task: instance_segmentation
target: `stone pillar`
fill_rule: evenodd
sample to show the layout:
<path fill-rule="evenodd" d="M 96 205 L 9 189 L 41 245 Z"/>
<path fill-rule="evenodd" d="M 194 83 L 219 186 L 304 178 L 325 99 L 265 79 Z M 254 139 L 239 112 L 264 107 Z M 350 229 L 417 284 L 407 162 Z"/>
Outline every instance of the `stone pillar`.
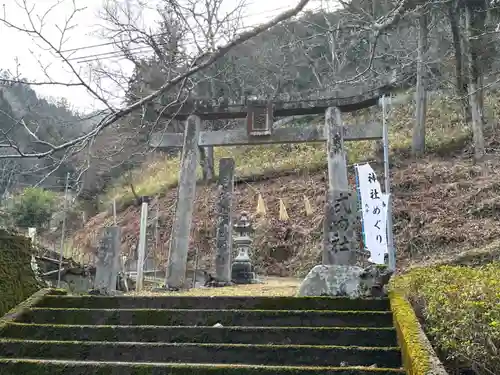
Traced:
<path fill-rule="evenodd" d="M 219 180 L 218 191 L 217 216 L 216 251 L 217 251 L 215 263 L 216 273 L 216 277 L 218 281 L 230 283 L 231 279 L 231 265 L 232 243 L 232 200 L 234 188 L 234 175 L 235 163 L 232 158 L 221 158 L 219 164 Z"/>
<path fill-rule="evenodd" d="M 324 239 L 322 261 L 323 265 L 355 265 L 357 253 L 359 246 L 356 237 L 356 224 L 359 219 L 357 213 L 355 195 L 349 191 L 335 191 L 328 193 L 324 224 Z"/>
<path fill-rule="evenodd" d="M 355 198 L 350 190 L 348 182 L 346 158 L 344 150 L 344 145 L 342 121 L 340 112 L 338 108 L 328 108 L 326 112 L 325 121 L 325 130 L 327 145 L 328 169 L 328 187 L 327 200 L 324 223 L 323 259 L 322 260 L 324 265 L 351 265 L 355 263 L 356 256 L 355 231 L 354 227 L 356 222 L 356 204 Z"/>
<path fill-rule="evenodd" d="M 139 292 L 143 289 L 144 275 L 144 263 L 147 245 L 147 231 L 148 211 L 149 197 L 143 196 L 141 199 L 141 209 L 140 226 L 140 230 L 138 246 L 138 254 L 136 280 L 136 291 Z"/>
<path fill-rule="evenodd" d="M 238 222 L 233 226 L 237 234 L 234 240 L 234 244 L 238 252 L 238 253 L 232 265 L 231 275 L 232 281 L 236 284 L 250 284 L 256 282 L 254 270 L 249 254 L 252 242 L 250 235 L 253 230 L 247 213 L 243 212 Z"/>
<path fill-rule="evenodd" d="M 192 218 L 196 189 L 196 170 L 198 163 L 198 143 L 201 121 L 199 117 L 192 115 L 187 119 L 186 123 L 180 168 L 176 210 L 175 216 L 173 221 L 169 251 L 169 257 L 167 269 L 166 283 L 166 287 L 174 289 L 178 289 L 183 286 L 186 272 L 188 251 L 189 247 Z"/>
<path fill-rule="evenodd" d="M 328 190 L 333 191 L 346 191 L 349 187 L 348 183 L 346 159 L 344 149 L 344 145 L 342 121 L 340 112 L 338 108 L 328 108 L 325 117 L 325 125 L 328 167 Z"/>
<path fill-rule="evenodd" d="M 116 291 L 117 279 L 120 267 L 120 250 L 121 246 L 120 231 L 120 227 L 112 226 L 104 229 L 104 234 L 99 244 L 96 259 L 96 272 L 94 288 L 104 294 L 112 293 Z"/>

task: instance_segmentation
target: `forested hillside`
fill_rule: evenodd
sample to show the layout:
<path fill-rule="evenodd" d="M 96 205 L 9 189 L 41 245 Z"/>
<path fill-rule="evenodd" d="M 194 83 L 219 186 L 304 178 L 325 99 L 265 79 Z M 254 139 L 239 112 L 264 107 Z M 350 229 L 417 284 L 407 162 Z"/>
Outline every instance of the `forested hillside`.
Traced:
<path fill-rule="evenodd" d="M 500 19 L 495 4 L 463 4 L 457 1 L 442 3 L 429 2 L 415 9 L 409 4 L 395 20 L 391 18 L 398 9 L 398 3 L 375 1 L 352 1 L 339 7 L 306 12 L 300 16 L 281 23 L 236 47 L 209 67 L 191 76 L 188 85 L 178 85 L 163 94 L 156 101 L 162 110 L 169 104 L 194 98 L 209 98 L 215 103 L 239 102 L 252 98 L 266 99 L 303 100 L 325 97 L 348 96 L 390 83 L 395 94 L 408 90 L 416 99 L 415 117 L 412 147 L 415 154 L 422 154 L 425 149 L 425 131 L 427 100 L 429 94 L 453 97 L 459 105 L 457 126 L 471 126 L 474 132 L 476 157 L 481 158 L 485 152 L 482 128 L 489 120 L 484 105 L 484 95 L 497 89 L 496 74 L 499 67 L 497 55 L 499 41 L 494 31 Z M 159 11 L 163 20 L 155 34 L 160 37 L 139 39 L 142 44 L 151 48 L 154 53 L 145 59 L 134 54 L 134 48 L 121 46 L 124 56 L 135 64 L 135 71 L 128 84 L 127 100 L 130 104 L 158 90 L 166 78 L 187 71 L 190 63 L 185 51 L 191 44 L 190 31 L 167 6 Z M 139 143 L 125 151 L 135 158 L 135 164 L 140 161 L 136 154 L 146 152 L 142 142 L 150 131 L 165 127 L 154 117 L 146 118 L 135 112 L 117 131 L 129 139 L 131 134 L 140 134 Z M 229 26 L 205 19 L 201 25 L 212 32 L 203 34 L 197 44 L 211 52 L 218 43 L 231 37 L 238 28 L 238 21 Z M 108 18 L 110 28 L 118 32 L 137 32 L 137 26 L 119 24 Z M 224 121 L 205 122 L 204 126 L 217 129 L 238 126 L 238 122 Z M 172 120 L 167 127 L 174 131 L 182 131 L 183 124 Z"/>
<path fill-rule="evenodd" d="M 0 86 L 0 130 L 4 135 L 3 144 L 11 142 L 17 144 L 15 149 L 3 147 L 0 151 L 3 155 L 12 155 L 17 156 L 30 152 L 42 151 L 47 148 L 42 142 L 57 143 L 79 135 L 92 125 L 85 115 L 79 115 L 71 110 L 68 103 L 63 99 L 51 101 L 38 96 L 34 90 L 27 85 L 19 84 L 6 84 Z M 55 190 L 63 190 L 65 177 L 67 172 L 74 173 L 78 170 L 79 164 L 75 155 L 61 153 L 50 158 L 39 159 L 29 158 L 12 158 L 0 159 L 0 197 L 26 187 L 40 184 L 40 186 Z M 9 79 L 9 73 L 0 71 L 0 79 Z"/>

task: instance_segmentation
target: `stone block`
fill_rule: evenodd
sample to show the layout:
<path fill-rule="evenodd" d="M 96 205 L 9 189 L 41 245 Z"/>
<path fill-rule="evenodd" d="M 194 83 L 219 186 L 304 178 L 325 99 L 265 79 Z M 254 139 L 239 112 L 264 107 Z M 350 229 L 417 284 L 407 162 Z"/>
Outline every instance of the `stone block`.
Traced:
<path fill-rule="evenodd" d="M 386 295 L 385 288 L 392 274 L 386 267 L 376 266 L 372 265 L 364 269 L 356 266 L 342 265 L 316 265 L 308 274 L 300 285 L 298 293 L 299 296 L 346 296 L 351 298 L 372 297 L 381 297 Z"/>

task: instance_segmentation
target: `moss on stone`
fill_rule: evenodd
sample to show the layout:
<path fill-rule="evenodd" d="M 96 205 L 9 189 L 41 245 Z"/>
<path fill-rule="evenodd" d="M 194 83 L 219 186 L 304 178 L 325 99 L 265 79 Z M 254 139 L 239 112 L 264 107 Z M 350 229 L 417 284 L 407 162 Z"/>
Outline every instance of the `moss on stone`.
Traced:
<path fill-rule="evenodd" d="M 286 364 L 296 366 L 339 366 L 343 360 L 349 364 L 358 366 L 376 364 L 384 367 L 397 368 L 401 367 L 401 358 L 399 348 L 370 347 L 338 346 L 286 345 L 258 345 L 224 344 L 151 343 L 126 343 L 75 341 L 64 341 L 10 340 L 0 340 L 0 352 L 8 353 L 12 358 L 29 358 L 73 360 L 85 359 L 95 361 L 118 361 L 129 360 L 141 363 L 173 362 L 226 363 L 233 363 L 253 365 L 264 364 L 279 366 Z"/>
<path fill-rule="evenodd" d="M 188 325 L 209 326 L 219 323 L 223 325 L 242 326 L 274 326 L 278 318 L 284 326 L 362 326 L 383 327 L 392 326 L 392 313 L 388 311 L 340 311 L 306 310 L 298 311 L 276 310 L 186 310 L 148 309 L 68 309 L 46 308 L 35 308 L 25 316 L 23 322 L 46 323 L 61 323 L 75 325 L 91 325 L 97 323 L 107 325 L 143 325 L 182 326 Z"/>
<path fill-rule="evenodd" d="M 214 297 L 177 296 L 159 297 L 140 297 L 120 296 L 114 297 L 92 296 L 77 297 L 70 296 L 68 297 L 57 297 L 47 298 L 44 302 L 43 307 L 88 308 L 102 308 L 114 309 L 139 308 L 200 309 L 245 309 L 268 310 L 314 310 L 383 311 L 390 311 L 388 298 L 353 299 L 342 297 L 247 297 L 234 296 Z"/>
<path fill-rule="evenodd" d="M 421 328 L 417 318 L 411 305 L 406 298 L 403 292 L 393 288 L 390 293 L 391 308 L 393 312 L 395 327 L 397 332 L 402 354 L 403 363 L 408 375 L 429 375 L 431 367 L 430 364 L 429 353 L 425 345 L 421 339 Z"/>
<path fill-rule="evenodd" d="M 86 362 L 49 362 L 33 360 L 9 361 L 3 362 L 0 358 L 0 375 L 14 374 L 33 375 L 146 375 L 183 375 L 187 374 L 194 375 L 316 375 L 320 373 L 326 375 L 389 375 L 404 374 L 404 370 L 398 369 L 367 367 L 303 367 L 285 366 L 209 365 L 171 364 L 106 363 Z"/>
<path fill-rule="evenodd" d="M 72 325 L 11 323 L 5 330 L 4 336 L 11 338 L 27 338 L 39 340 L 70 340 L 93 341 L 126 342 L 161 342 L 178 343 L 182 342 L 203 343 L 282 344 L 341 345 L 374 346 L 396 346 L 396 333 L 393 327 L 374 328 L 370 327 L 355 328 L 343 327 L 219 327 L 221 328 L 188 326 L 176 327 L 148 326 Z"/>
<path fill-rule="evenodd" d="M 26 299 L 42 287 L 36 280 L 31 267 L 32 248 L 30 239 L 26 237 L 10 233 L 4 230 L 0 230 L 0 317 L 18 304 Z"/>
<path fill-rule="evenodd" d="M 67 292 L 58 290 L 50 289 L 43 289 L 36 292 L 28 298 L 13 308 L 0 318 L 0 339 L 7 332 L 9 325 L 13 325 L 13 322 L 22 321 L 24 315 L 28 313 L 33 306 L 40 302 L 44 298 L 48 295 L 54 294 L 56 295 Z"/>

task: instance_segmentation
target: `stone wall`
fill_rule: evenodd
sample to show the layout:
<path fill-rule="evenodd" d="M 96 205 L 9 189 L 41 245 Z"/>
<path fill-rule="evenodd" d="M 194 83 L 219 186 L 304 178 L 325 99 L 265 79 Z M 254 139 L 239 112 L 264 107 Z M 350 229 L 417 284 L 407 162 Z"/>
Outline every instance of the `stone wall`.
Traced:
<path fill-rule="evenodd" d="M 24 300 L 28 298 L 41 287 L 36 280 L 31 267 L 31 257 L 32 253 L 31 240 L 23 236 L 10 233 L 4 230 L 0 230 L 0 317 L 4 315 L 8 311 Z"/>

